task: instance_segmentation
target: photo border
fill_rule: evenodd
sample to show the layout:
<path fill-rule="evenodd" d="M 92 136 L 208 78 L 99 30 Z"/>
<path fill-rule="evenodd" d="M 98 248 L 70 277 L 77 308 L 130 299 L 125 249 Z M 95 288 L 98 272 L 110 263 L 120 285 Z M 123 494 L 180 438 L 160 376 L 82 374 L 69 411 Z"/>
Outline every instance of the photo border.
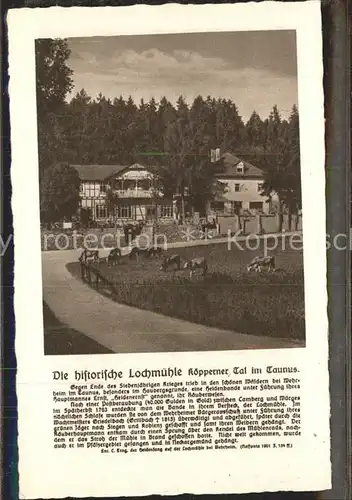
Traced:
<path fill-rule="evenodd" d="M 350 228 L 350 194 L 346 192 L 351 181 L 350 168 L 350 150 L 345 145 L 350 143 L 349 132 L 349 116 L 346 120 L 346 103 L 349 99 L 350 82 L 344 77 L 344 69 L 349 66 L 347 31 L 347 6 L 340 2 L 326 2 L 322 5 L 324 40 L 325 92 L 327 103 L 327 125 L 330 130 L 326 135 L 328 164 L 340 166 L 330 171 L 330 190 L 327 194 L 327 225 L 337 233 Z M 351 448 L 351 444 L 346 445 L 346 434 L 348 430 L 348 409 L 350 402 L 347 391 L 349 385 L 346 376 L 350 375 L 350 366 L 348 362 L 350 351 L 350 318 L 346 312 L 349 308 L 350 292 L 344 293 L 343 287 L 329 284 L 330 344 L 330 385 L 332 410 L 332 439 L 333 489 L 320 494 L 319 497 L 328 499 L 347 498 L 346 493 L 350 480 L 348 482 L 348 454 Z M 14 372 L 16 368 L 13 353 L 14 337 L 13 298 L 8 292 L 3 299 L 4 312 L 2 328 L 11 329 L 10 342 L 3 345 L 5 352 L 5 365 L 11 368 L 12 374 L 5 373 L 5 404 L 10 405 L 10 398 L 14 398 Z M 348 279 L 350 267 L 350 252 L 331 252 L 331 257 L 328 262 L 328 270 L 333 283 L 337 277 L 345 284 Z M 5 181 L 3 187 L 5 210 L 5 229 L 12 230 L 12 222 L 8 197 L 11 193 L 10 183 Z M 1 259 L 6 274 L 2 273 L 2 287 L 7 286 L 11 288 L 13 265 L 11 252 L 7 259 Z M 65 2 L 35 1 L 17 2 L 23 7 L 60 5 L 67 6 Z M 15 480 L 14 464 L 6 454 L 7 470 L 5 488 L 10 491 L 8 483 Z M 8 171 L 10 164 L 10 155 L 6 153 L 6 136 L 3 154 L 5 167 Z M 121 3 L 92 1 L 87 5 L 121 5 Z M 6 111 L 3 115 L 4 131 L 9 130 L 9 117 Z M 285 494 L 285 498 L 302 498 L 302 493 Z M 6 449 L 14 445 L 7 433 Z M 8 95 L 3 98 L 4 109 L 8 108 Z M 249 498 L 260 498 L 255 494 L 238 496 Z M 81 1 L 72 1 L 71 5 L 83 6 Z M 281 493 L 269 494 L 270 498 L 279 498 Z M 9 382 L 9 392 L 6 392 L 6 382 Z M 134 2 L 124 2 L 124 5 L 130 5 Z M 259 494 L 261 499 L 269 496 Z M 7 179 L 3 172 L 3 179 Z"/>

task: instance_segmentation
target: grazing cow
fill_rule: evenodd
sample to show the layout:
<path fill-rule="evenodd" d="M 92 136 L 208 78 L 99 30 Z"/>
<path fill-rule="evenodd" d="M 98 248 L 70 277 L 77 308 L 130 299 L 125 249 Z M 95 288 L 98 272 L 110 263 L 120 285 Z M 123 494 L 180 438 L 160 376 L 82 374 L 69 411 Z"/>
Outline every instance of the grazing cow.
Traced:
<path fill-rule="evenodd" d="M 184 266 L 184 269 L 190 269 L 190 280 L 197 269 L 201 269 L 202 270 L 202 274 L 204 277 L 207 273 L 208 269 L 207 260 L 203 257 L 198 257 L 200 258 L 195 258 L 191 260 L 186 262 Z"/>
<path fill-rule="evenodd" d="M 150 247 L 148 250 L 149 257 L 160 257 L 162 255 L 163 251 L 163 249 L 159 247 Z"/>
<path fill-rule="evenodd" d="M 215 219 L 211 222 L 203 222 L 201 226 L 202 233 L 205 234 L 206 234 L 207 230 L 217 229 L 217 225 Z"/>
<path fill-rule="evenodd" d="M 90 250 L 84 249 L 81 254 L 79 258 L 79 262 L 86 264 L 90 264 L 92 262 L 99 262 L 99 251 L 97 250 Z"/>
<path fill-rule="evenodd" d="M 143 248 L 133 247 L 129 255 L 129 259 L 132 260 L 132 259 L 139 260 L 140 257 L 143 257 L 147 259 L 153 257 L 161 256 L 162 250 L 161 248 L 157 247 Z"/>
<path fill-rule="evenodd" d="M 180 270 L 181 268 L 181 259 L 180 255 L 176 254 L 174 254 L 169 257 L 165 257 L 162 262 L 160 269 L 166 272 L 170 266 L 171 266 L 175 265 L 177 270 Z"/>
<path fill-rule="evenodd" d="M 275 271 L 275 260 L 274 256 L 261 256 L 263 257 L 256 256 L 247 267 L 248 272 L 252 270 L 256 272 L 260 272 L 265 268 L 269 270 L 267 271 Z"/>
<path fill-rule="evenodd" d="M 119 261 L 121 257 L 121 251 L 119 248 L 115 248 L 111 250 L 107 258 L 108 267 L 109 266 L 118 264 Z"/>
<path fill-rule="evenodd" d="M 132 247 L 131 251 L 129 254 L 129 259 L 132 260 L 134 260 L 133 259 L 138 261 L 140 257 L 148 258 L 149 256 L 149 249 L 147 248 L 143 249 L 145 248 Z"/>

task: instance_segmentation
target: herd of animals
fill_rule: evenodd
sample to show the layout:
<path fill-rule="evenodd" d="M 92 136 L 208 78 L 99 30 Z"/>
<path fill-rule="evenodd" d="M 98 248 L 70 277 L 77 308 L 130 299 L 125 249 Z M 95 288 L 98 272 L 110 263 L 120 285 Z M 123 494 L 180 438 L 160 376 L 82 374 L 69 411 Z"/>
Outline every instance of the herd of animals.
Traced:
<path fill-rule="evenodd" d="M 201 270 L 202 276 L 206 276 L 208 269 L 208 264 L 205 257 L 197 257 L 190 260 L 186 260 L 177 253 L 167 256 L 163 256 L 164 250 L 159 247 L 141 248 L 133 247 L 128 255 L 128 259 L 138 261 L 141 259 L 162 258 L 160 270 L 166 272 L 171 269 L 175 270 L 188 269 L 190 273 L 190 280 L 197 270 Z M 247 266 L 247 271 L 261 272 L 265 269 L 269 271 L 275 271 L 275 256 L 256 256 Z M 92 250 L 84 249 L 79 258 L 79 262 L 88 265 L 91 263 L 100 263 L 99 250 Z M 116 247 L 110 251 L 106 259 L 108 266 L 115 266 L 119 263 L 122 256 L 120 248 Z"/>

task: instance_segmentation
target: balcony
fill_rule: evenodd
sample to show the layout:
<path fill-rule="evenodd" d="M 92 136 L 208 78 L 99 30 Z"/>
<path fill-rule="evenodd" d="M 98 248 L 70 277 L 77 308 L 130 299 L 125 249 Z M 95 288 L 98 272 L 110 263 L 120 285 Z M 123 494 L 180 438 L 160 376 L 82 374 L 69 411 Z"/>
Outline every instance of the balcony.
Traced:
<path fill-rule="evenodd" d="M 132 188 L 128 189 L 118 189 L 113 191 L 117 194 L 118 198 L 152 198 L 155 193 L 154 193 L 152 189 Z"/>

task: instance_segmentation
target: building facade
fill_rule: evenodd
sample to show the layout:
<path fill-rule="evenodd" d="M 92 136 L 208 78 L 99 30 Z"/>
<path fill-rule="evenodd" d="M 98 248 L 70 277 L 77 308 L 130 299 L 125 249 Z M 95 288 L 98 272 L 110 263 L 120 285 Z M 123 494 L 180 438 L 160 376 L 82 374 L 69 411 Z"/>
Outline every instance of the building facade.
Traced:
<path fill-rule="evenodd" d="M 144 166 L 136 163 L 130 166 L 110 165 L 71 165 L 77 171 L 81 181 L 80 191 L 81 203 L 81 208 L 88 210 L 91 219 L 97 222 L 111 220 L 121 221 L 142 220 L 146 221 L 156 219 L 174 219 L 174 201 L 164 198 L 154 187 L 154 175 Z M 114 198 L 113 206 L 108 202 L 111 194 Z"/>
<path fill-rule="evenodd" d="M 211 213 L 217 214 L 266 213 L 270 213 L 278 203 L 278 197 L 275 193 L 271 193 L 270 197 L 263 194 L 264 174 L 262 170 L 243 160 L 230 153 L 224 153 L 218 160 L 213 162 L 213 166 L 216 179 L 224 186 L 223 193 L 216 196 L 209 209 Z"/>
<path fill-rule="evenodd" d="M 156 188 L 153 174 L 148 168 L 138 163 L 129 166 L 121 165 L 72 165 L 78 173 L 81 183 L 80 189 L 81 207 L 89 212 L 90 219 L 97 222 L 115 221 L 120 222 L 137 220 L 152 221 L 156 219 L 163 221 L 170 221 L 177 218 L 177 197 L 170 199 L 164 197 Z M 263 171 L 249 163 L 240 159 L 231 153 L 226 153 L 221 156 L 215 156 L 211 161 L 210 168 L 214 168 L 214 175 L 218 182 L 223 187 L 213 201 L 206 206 L 205 212 L 208 216 L 240 214 L 247 213 L 270 213 L 278 202 L 278 197 L 274 192 L 268 197 L 262 193 L 264 178 Z M 113 194 L 114 202 L 110 203 L 108 198 Z"/>

